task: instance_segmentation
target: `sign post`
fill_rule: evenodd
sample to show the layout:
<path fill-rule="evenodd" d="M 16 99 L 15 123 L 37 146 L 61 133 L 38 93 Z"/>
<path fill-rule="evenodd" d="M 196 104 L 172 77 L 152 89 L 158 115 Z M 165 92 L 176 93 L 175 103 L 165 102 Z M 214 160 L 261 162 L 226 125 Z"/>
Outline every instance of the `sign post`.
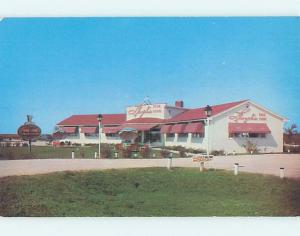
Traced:
<path fill-rule="evenodd" d="M 193 162 L 199 162 L 200 166 L 199 165 L 200 169 L 199 168 L 200 172 L 203 172 L 204 170 L 204 163 L 211 160 L 212 156 L 213 155 L 211 155 L 207 157 L 206 155 L 201 155 L 203 156 L 197 156 L 193 158 Z"/>
<path fill-rule="evenodd" d="M 34 118 L 30 115 L 27 115 L 27 122 L 23 123 L 25 124 L 21 126 L 18 128 L 18 135 L 24 140 L 29 141 L 29 145 L 30 151 L 31 153 L 31 143 L 41 135 L 41 131 L 40 127 L 39 127 L 32 122 L 32 118 Z"/>

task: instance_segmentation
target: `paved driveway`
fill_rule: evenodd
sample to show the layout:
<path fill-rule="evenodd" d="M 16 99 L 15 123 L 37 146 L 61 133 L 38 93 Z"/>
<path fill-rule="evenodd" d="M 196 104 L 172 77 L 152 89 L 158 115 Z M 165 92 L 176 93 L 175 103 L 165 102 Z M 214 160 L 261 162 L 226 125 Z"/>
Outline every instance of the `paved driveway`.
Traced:
<path fill-rule="evenodd" d="M 91 170 L 121 168 L 131 168 L 154 167 L 167 167 L 168 159 L 97 159 L 46 159 L 33 159 L 31 160 L 4 160 L 0 161 L 0 177 L 19 175 L 25 175 L 40 174 L 60 171 Z M 265 155 L 234 156 L 224 157 L 222 156 L 214 157 L 212 161 L 205 163 L 205 167 L 220 169 L 233 170 L 234 163 L 239 163 L 240 167 L 240 171 L 255 173 L 268 174 L 279 176 L 279 167 L 285 167 L 285 176 L 289 178 L 300 178 L 300 154 L 267 154 Z M 178 167 L 199 167 L 199 163 L 194 163 L 191 158 L 177 158 L 173 160 L 173 166 Z"/>

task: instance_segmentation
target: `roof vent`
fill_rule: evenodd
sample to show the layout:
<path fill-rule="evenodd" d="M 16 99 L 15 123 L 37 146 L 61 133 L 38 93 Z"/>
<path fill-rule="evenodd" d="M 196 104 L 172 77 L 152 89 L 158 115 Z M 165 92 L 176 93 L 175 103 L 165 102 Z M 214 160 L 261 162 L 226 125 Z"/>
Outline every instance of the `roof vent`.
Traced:
<path fill-rule="evenodd" d="M 178 100 L 175 102 L 175 106 L 178 107 L 183 108 L 184 106 L 184 102 L 182 100 Z"/>

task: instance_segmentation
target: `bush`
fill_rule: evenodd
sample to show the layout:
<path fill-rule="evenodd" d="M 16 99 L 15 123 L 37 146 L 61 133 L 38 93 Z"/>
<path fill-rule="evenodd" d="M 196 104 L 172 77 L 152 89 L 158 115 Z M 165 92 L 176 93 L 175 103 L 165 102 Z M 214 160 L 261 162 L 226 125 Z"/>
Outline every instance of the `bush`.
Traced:
<path fill-rule="evenodd" d="M 225 151 L 223 150 L 212 150 L 210 154 L 216 156 L 220 156 L 225 155 Z"/>
<path fill-rule="evenodd" d="M 184 147 L 178 146 L 177 149 L 178 153 L 179 151 L 179 156 L 182 157 L 186 157 L 186 149 Z"/>
<path fill-rule="evenodd" d="M 206 153 L 207 151 L 203 149 L 198 149 L 188 148 L 186 151 L 190 153 L 197 154 L 202 153 Z"/>
<path fill-rule="evenodd" d="M 28 147 L 29 146 L 28 143 L 24 143 L 23 142 L 22 147 Z"/>
<path fill-rule="evenodd" d="M 139 152 L 142 158 L 149 158 L 150 154 L 150 148 L 148 147 L 144 147 L 146 148 L 141 148 Z"/>
<path fill-rule="evenodd" d="M 284 152 L 291 153 L 300 153 L 300 146 L 284 146 L 283 149 Z"/>
<path fill-rule="evenodd" d="M 171 152 L 165 149 L 162 149 L 160 152 L 161 156 L 164 158 L 168 158 L 170 153 Z"/>
<path fill-rule="evenodd" d="M 101 158 L 112 158 L 112 152 L 109 146 L 110 145 L 104 145 L 102 146 L 101 144 Z"/>
<path fill-rule="evenodd" d="M 255 154 L 253 153 L 259 153 L 259 149 L 258 149 L 256 144 L 248 140 L 243 146 L 246 150 L 247 152 L 253 154 L 251 153 Z"/>
<path fill-rule="evenodd" d="M 83 149 L 81 149 L 80 152 L 80 156 L 81 158 L 85 158 L 85 153 Z"/>
<path fill-rule="evenodd" d="M 130 158 L 131 154 L 131 151 L 127 149 L 122 149 L 119 154 L 122 158 Z"/>

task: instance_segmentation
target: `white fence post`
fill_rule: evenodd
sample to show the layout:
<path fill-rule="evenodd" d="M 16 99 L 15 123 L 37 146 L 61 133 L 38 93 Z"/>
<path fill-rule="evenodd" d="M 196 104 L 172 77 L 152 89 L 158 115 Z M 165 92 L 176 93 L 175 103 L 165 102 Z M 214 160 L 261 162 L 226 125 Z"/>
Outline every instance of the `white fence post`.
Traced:
<path fill-rule="evenodd" d="M 72 159 L 76 158 L 75 157 L 75 153 L 76 152 L 72 151 Z"/>
<path fill-rule="evenodd" d="M 280 169 L 280 177 L 282 180 L 285 176 L 284 175 L 284 168 L 282 166 Z"/>
<path fill-rule="evenodd" d="M 200 162 L 200 172 L 203 172 L 204 168 L 204 162 Z"/>
<path fill-rule="evenodd" d="M 237 163 L 235 163 L 234 166 L 234 175 L 238 175 L 239 168 L 239 164 Z"/>
<path fill-rule="evenodd" d="M 169 156 L 168 161 L 167 169 L 170 170 L 172 166 L 172 158 L 170 157 Z"/>
<path fill-rule="evenodd" d="M 97 156 L 97 152 L 95 152 L 94 157 L 96 160 Z"/>

